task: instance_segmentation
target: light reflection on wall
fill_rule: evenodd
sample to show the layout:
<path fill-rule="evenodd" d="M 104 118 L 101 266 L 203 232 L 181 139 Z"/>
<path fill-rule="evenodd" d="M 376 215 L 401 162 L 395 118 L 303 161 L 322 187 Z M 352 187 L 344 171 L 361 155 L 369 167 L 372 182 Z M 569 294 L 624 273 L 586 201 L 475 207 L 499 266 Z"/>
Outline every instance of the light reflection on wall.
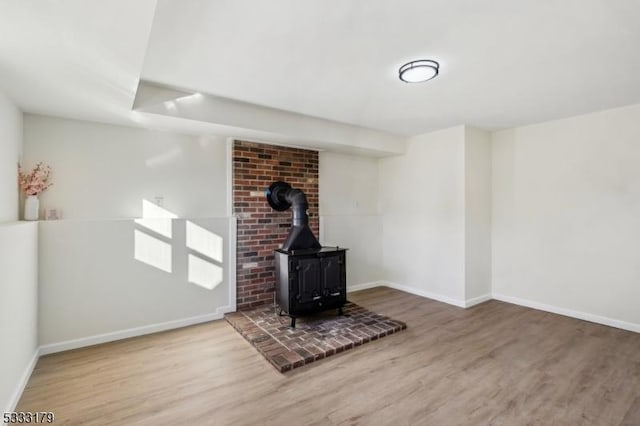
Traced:
<path fill-rule="evenodd" d="M 222 237 L 195 224 L 187 220 L 186 225 L 186 241 L 187 247 L 218 262 L 222 263 L 223 243 Z"/>
<path fill-rule="evenodd" d="M 169 273 L 172 273 L 172 249 L 171 245 L 147 234 L 138 230 L 134 230 L 134 255 L 135 259 Z"/>
<path fill-rule="evenodd" d="M 223 272 L 222 267 L 213 262 L 223 263 L 223 240 L 220 236 L 189 221 L 186 221 L 186 247 L 199 255 L 192 254 L 188 255 L 188 281 L 208 289 L 213 289 L 223 281 Z"/>
<path fill-rule="evenodd" d="M 142 203 L 142 219 L 135 219 L 136 223 L 167 238 L 172 238 L 172 219 L 177 218 L 177 215 L 143 198 Z"/>
<path fill-rule="evenodd" d="M 223 281 L 223 271 L 221 267 L 209 261 L 203 259 L 192 254 L 188 254 L 188 280 L 190 283 L 198 285 L 207 289 L 212 290 Z"/>
<path fill-rule="evenodd" d="M 142 203 L 143 217 L 134 221 L 140 227 L 134 230 L 134 259 L 168 273 L 172 273 L 173 251 L 173 219 L 178 218 L 175 214 L 145 199 Z M 212 290 L 223 282 L 223 238 L 216 234 L 190 221 L 185 221 L 186 230 L 187 268 L 187 281 L 206 289 Z"/>

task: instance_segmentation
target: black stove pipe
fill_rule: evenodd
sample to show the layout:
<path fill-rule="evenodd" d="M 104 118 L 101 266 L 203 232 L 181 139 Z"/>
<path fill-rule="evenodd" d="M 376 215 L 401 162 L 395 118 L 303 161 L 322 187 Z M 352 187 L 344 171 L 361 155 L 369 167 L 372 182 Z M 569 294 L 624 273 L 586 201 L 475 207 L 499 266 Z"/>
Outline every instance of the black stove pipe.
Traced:
<path fill-rule="evenodd" d="M 308 208 L 308 202 L 303 191 L 293 188 L 285 182 L 277 181 L 272 184 L 265 192 L 266 197 L 271 207 L 278 211 L 283 211 L 291 207 L 293 212 L 293 221 L 291 229 L 288 236 L 281 249 L 288 251 L 306 249 L 317 249 L 322 248 L 308 225 L 309 221 L 307 212 Z"/>
<path fill-rule="evenodd" d="M 293 226 L 308 226 L 309 220 L 307 212 L 308 208 L 308 203 L 305 194 L 301 190 L 297 189 L 289 189 L 284 196 L 287 202 L 291 203 L 293 214 Z"/>

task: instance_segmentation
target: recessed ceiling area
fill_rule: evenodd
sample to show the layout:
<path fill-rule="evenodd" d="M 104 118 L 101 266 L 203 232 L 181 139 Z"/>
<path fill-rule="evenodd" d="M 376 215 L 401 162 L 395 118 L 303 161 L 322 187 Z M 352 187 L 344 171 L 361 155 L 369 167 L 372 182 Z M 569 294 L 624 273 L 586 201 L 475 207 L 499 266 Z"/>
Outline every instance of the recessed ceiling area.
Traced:
<path fill-rule="evenodd" d="M 291 121 L 313 118 L 352 127 L 346 134 L 365 135 L 361 129 L 381 131 L 380 138 L 393 139 L 463 124 L 493 130 L 551 120 L 640 102 L 640 50 L 636 49 L 640 36 L 640 3 L 628 1 L 582 0 L 555 2 L 492 0 L 485 1 L 407 0 L 352 0 L 328 3 L 320 0 L 279 0 L 263 2 L 245 0 L 113 1 L 77 0 L 4 0 L 0 23 L 0 86 L 25 112 L 197 133 L 221 131 L 249 135 L 260 129 L 251 122 L 264 114 L 246 114 L 242 130 L 214 116 L 208 122 L 155 111 L 131 111 L 140 81 L 189 93 L 200 92 L 220 105 L 230 103 L 286 113 Z M 400 65 L 424 57 L 439 62 L 439 77 L 422 84 L 405 84 L 397 78 Z M 265 140 L 301 139 L 299 134 L 267 134 Z M 358 148 L 366 148 L 364 139 L 357 141 Z"/>
<path fill-rule="evenodd" d="M 318 0 L 282 0 L 263 2 L 244 0 L 206 0 L 176 1 L 160 0 L 158 4 L 141 78 L 172 86 L 191 89 L 223 97 L 405 135 L 413 135 L 461 124 L 496 129 L 538 122 L 640 102 L 640 52 L 637 47 L 640 38 L 640 3 L 627 1 L 583 0 L 556 2 L 493 0 L 486 1 L 408 0 L 372 0 L 329 2 Z M 397 79 L 398 67 L 413 59 L 430 58 L 440 62 L 440 76 L 422 85 L 405 85 Z"/>
<path fill-rule="evenodd" d="M 135 96 L 156 6 L 156 0 L 111 0 L 107 1 L 91 0 L 3 0 L 0 5 L 0 88 L 25 112 L 77 119 L 113 123 L 130 124 L 131 107 Z"/>

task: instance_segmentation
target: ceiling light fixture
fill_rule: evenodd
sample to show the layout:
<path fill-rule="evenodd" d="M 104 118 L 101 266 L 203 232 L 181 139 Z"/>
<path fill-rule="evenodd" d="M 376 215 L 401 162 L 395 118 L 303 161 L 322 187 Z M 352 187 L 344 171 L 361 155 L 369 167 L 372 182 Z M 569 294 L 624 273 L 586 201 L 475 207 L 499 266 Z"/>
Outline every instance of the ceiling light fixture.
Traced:
<path fill-rule="evenodd" d="M 433 60 L 422 59 L 409 62 L 400 67 L 399 72 L 399 79 L 407 83 L 416 83 L 425 82 L 434 78 L 439 74 L 439 63 Z"/>

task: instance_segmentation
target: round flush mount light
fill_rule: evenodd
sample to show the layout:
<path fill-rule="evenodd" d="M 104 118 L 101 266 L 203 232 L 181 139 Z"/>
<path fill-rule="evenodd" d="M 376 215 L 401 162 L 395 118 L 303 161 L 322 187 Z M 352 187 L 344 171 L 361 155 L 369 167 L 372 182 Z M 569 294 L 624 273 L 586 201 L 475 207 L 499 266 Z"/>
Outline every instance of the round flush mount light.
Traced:
<path fill-rule="evenodd" d="M 439 63 L 433 60 L 428 60 L 424 59 L 422 60 L 417 60 L 409 62 L 400 67 L 399 72 L 399 79 L 407 83 L 416 83 L 425 82 L 434 78 L 439 74 Z"/>

